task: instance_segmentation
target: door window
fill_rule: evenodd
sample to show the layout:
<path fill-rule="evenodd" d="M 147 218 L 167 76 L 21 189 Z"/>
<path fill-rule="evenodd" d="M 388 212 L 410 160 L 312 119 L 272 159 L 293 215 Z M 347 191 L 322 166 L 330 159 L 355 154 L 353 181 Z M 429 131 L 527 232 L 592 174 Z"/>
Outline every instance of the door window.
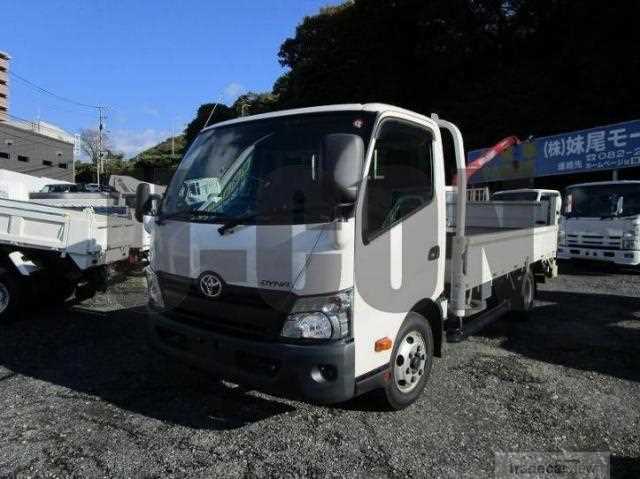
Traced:
<path fill-rule="evenodd" d="M 364 208 L 364 241 L 368 242 L 429 203 L 433 197 L 433 162 L 432 135 L 429 131 L 409 123 L 396 120 L 391 120 L 383 123 L 377 139 L 367 178 Z"/>

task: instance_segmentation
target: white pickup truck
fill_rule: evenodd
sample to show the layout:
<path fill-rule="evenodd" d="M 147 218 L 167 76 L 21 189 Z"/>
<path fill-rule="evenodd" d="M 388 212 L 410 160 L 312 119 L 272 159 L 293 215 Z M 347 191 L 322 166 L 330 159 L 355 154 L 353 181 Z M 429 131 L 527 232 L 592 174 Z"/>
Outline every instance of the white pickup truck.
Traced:
<path fill-rule="evenodd" d="M 144 184 L 138 190 L 137 218 L 156 213 L 154 221 L 146 222 L 153 236 L 150 266 L 148 270 L 152 344 L 162 353 L 230 380 L 280 395 L 291 395 L 315 402 L 336 403 L 373 389 L 382 389 L 389 405 L 399 410 L 415 401 L 427 383 L 434 357 L 443 354 L 443 338 L 458 342 L 510 309 L 523 313 L 532 308 L 537 281 L 556 274 L 557 220 L 541 225 L 536 222 L 538 208 L 549 208 L 541 202 L 467 203 L 464 147 L 461 133 L 453 123 L 384 104 L 349 104 L 275 112 L 219 123 L 202 131 L 180 164 L 161 203 Z M 194 208 L 183 194 L 185 184 L 205 178 L 221 178 L 242 157 L 246 163 L 222 194 Z M 455 220 L 446 221 L 445 161 L 454 161 L 458 171 Z M 444 159 L 442 133 L 454 137 L 455 158 Z"/>
<path fill-rule="evenodd" d="M 640 181 L 611 181 L 603 182 L 576 184 L 567 188 L 565 196 L 565 205 L 560 225 L 558 255 L 558 259 L 583 259 L 610 262 L 615 264 L 636 266 L 640 264 Z"/>

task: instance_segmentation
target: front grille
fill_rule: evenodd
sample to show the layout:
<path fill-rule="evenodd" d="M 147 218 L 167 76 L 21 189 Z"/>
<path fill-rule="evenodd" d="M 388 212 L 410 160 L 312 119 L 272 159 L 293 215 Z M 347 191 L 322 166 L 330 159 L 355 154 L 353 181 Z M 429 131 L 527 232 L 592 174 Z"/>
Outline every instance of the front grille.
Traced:
<path fill-rule="evenodd" d="M 290 310 L 295 297 L 290 293 L 224 284 L 222 296 L 214 299 L 207 298 L 199 291 L 197 280 L 164 273 L 160 273 L 158 277 L 168 311 L 167 312 L 174 320 L 191 326 L 227 335 L 267 341 L 273 341 L 278 338 L 287 314 Z"/>
<path fill-rule="evenodd" d="M 589 234 L 585 234 L 581 235 L 577 234 L 567 234 L 567 242 L 568 246 L 580 247 L 596 249 L 609 249 L 616 250 L 621 249 L 621 237 L 613 235 L 612 236 L 608 236 Z"/>

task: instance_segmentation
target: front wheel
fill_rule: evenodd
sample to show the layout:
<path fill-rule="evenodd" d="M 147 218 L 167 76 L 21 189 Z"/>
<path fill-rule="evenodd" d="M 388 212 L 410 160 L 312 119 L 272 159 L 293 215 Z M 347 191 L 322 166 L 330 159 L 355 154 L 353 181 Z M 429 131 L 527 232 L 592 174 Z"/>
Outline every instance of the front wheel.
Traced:
<path fill-rule="evenodd" d="M 413 312 L 408 315 L 399 332 L 393 350 L 390 364 L 391 376 L 385 388 L 386 403 L 393 409 L 397 410 L 404 409 L 415 401 L 423 391 L 431 371 L 434 353 L 433 333 L 427 319 L 417 313 Z"/>

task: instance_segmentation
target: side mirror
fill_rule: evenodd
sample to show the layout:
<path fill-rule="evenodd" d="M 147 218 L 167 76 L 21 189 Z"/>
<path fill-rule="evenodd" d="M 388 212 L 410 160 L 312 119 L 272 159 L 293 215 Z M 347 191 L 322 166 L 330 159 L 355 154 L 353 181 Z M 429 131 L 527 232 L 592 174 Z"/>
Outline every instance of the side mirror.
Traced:
<path fill-rule="evenodd" d="M 331 195 L 339 202 L 352 202 L 356 200 L 358 187 L 362 179 L 364 160 L 364 142 L 360 136 L 352 134 L 329 134 L 324 137 L 324 159 L 323 170 L 329 173 L 328 186 Z"/>
<path fill-rule="evenodd" d="M 151 201 L 152 197 L 149 184 L 145 183 L 140 183 L 137 187 L 136 194 L 135 217 L 138 222 L 143 222 L 144 216 L 150 212 L 152 207 Z"/>
<path fill-rule="evenodd" d="M 625 197 L 621 196 L 619 198 L 618 196 L 616 207 L 616 215 L 620 215 L 623 213 L 624 209 L 624 198 Z"/>
<path fill-rule="evenodd" d="M 566 214 L 570 214 L 572 212 L 573 196 L 570 194 L 568 194 L 565 199 L 564 213 Z"/>

